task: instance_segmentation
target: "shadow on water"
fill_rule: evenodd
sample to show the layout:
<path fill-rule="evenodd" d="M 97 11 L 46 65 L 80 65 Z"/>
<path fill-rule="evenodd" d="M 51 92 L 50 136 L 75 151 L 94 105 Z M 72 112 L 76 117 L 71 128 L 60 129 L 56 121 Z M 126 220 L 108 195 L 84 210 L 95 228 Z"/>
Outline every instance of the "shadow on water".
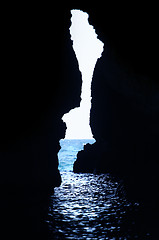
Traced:
<path fill-rule="evenodd" d="M 77 174 L 70 172 L 62 172 L 62 184 L 60 187 L 56 188 L 54 193 L 51 197 L 47 222 L 49 226 L 50 235 L 50 239 L 122 239 L 152 239 L 147 229 L 143 226 L 141 218 L 139 220 L 140 211 L 140 207 L 138 203 L 133 203 L 127 200 L 123 190 L 118 191 L 120 184 L 113 179 L 107 174 L 101 174 L 97 175 L 91 174 Z"/>

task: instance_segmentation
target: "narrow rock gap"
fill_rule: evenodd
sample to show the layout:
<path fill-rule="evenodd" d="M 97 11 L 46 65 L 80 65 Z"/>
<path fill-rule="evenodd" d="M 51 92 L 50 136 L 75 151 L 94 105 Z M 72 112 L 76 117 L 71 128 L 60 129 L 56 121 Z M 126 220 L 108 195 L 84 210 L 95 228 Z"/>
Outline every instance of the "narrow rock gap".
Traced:
<path fill-rule="evenodd" d="M 98 58 L 100 58 L 103 51 L 104 45 L 97 37 L 95 30 L 92 25 L 90 25 L 88 20 L 89 16 L 87 13 L 80 10 L 71 10 L 72 18 L 71 16 L 70 36 L 73 43 L 72 47 L 75 54 L 78 62 L 79 70 L 81 73 L 82 81 L 81 94 L 81 98 L 80 107 L 73 109 L 68 113 L 64 114 L 62 119 L 66 124 L 67 128 L 66 131 L 65 138 L 60 140 L 61 149 L 58 154 L 59 164 L 59 171 L 72 171 L 73 167 L 73 164 L 76 159 L 78 151 L 82 150 L 86 143 L 92 144 L 96 141 L 93 137 L 90 125 L 91 94 L 91 85 L 93 73 Z"/>
<path fill-rule="evenodd" d="M 98 39 L 94 28 L 88 22 L 88 14 L 79 10 L 72 10 L 72 23 L 70 29 L 71 40 L 73 41 L 73 49 L 76 55 L 83 82 L 81 92 L 81 98 L 80 107 L 73 109 L 68 113 L 64 114 L 62 118 L 67 127 L 65 138 L 60 140 L 61 148 L 58 154 L 59 162 L 59 168 L 62 178 L 62 182 L 61 186 L 55 189 L 49 209 L 48 220 L 49 227 L 52 239 L 117 239 L 146 239 L 150 232 L 142 232 L 138 225 L 136 218 L 139 211 L 139 206 L 138 202 L 131 202 L 126 195 L 121 181 L 114 178 L 109 173 L 83 172 L 73 173 L 72 168 L 78 152 L 82 149 L 84 144 L 95 141 L 92 134 L 89 123 L 90 119 L 91 97 L 91 83 L 94 69 L 98 58 L 100 58 L 103 51 L 104 44 Z M 92 50 L 96 49 L 97 42 L 99 47 L 96 53 Z M 90 160 L 89 164 L 92 165 L 92 157 L 86 157 Z M 88 45 L 84 44 L 81 48 L 81 43 L 85 43 L 89 39 Z M 99 160 L 98 156 L 95 155 L 95 160 Z M 84 103 L 87 106 L 84 113 Z M 74 30 L 76 33 L 74 36 Z M 94 40 L 92 45 L 92 39 Z"/>

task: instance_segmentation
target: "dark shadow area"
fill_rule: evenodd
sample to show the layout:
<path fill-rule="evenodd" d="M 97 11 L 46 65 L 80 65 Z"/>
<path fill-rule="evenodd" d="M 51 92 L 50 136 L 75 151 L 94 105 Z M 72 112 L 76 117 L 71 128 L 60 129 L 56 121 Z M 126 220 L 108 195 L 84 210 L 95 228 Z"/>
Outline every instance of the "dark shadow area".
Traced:
<path fill-rule="evenodd" d="M 65 126 L 61 119 L 64 113 L 75 107 L 79 107 L 80 99 L 81 79 L 75 55 L 73 51 L 69 33 L 70 21 L 71 14 L 69 9 L 63 7 L 58 9 L 59 5 L 54 6 L 28 4 L 15 5 L 17 4 L 8 4 L 1 7 L 2 14 L 1 31 L 1 63 L 0 124 L 0 180 L 1 202 L 0 206 L 1 224 L 1 233 L 7 240 L 10 236 L 22 239 L 30 239 L 35 235 L 37 239 L 47 239 L 47 228 L 44 222 L 48 209 L 48 203 L 50 194 L 55 186 L 59 186 L 61 182 L 61 178 L 58 169 L 58 161 L 57 154 L 60 148 L 59 144 L 59 140 L 64 137 L 65 131 Z M 57 17 L 57 11 L 60 11 Z"/>

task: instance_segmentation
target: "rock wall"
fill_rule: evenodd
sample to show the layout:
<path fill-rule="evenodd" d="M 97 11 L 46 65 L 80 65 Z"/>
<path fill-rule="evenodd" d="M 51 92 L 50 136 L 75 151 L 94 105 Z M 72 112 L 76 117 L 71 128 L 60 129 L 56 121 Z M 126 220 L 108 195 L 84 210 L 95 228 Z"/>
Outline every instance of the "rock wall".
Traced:
<path fill-rule="evenodd" d="M 3 228 L 7 239 L 8 234 L 16 235 L 17 238 L 20 234 L 20 239 L 24 239 L 24 234 L 39 233 L 43 239 L 47 239 L 46 235 L 42 237 L 42 233 L 45 229 L 42 219 L 46 213 L 49 193 L 55 186 L 59 186 L 61 182 L 61 178 L 58 169 L 58 163 L 57 154 L 60 148 L 59 144 L 59 140 L 64 137 L 65 131 L 65 126 L 61 119 L 64 113 L 75 107 L 79 106 L 80 100 L 81 78 L 69 34 L 70 20 L 70 9 L 65 7 L 61 8 L 58 4 L 55 6 L 37 5 L 29 4 L 13 5 L 2 6 L 1 51 L 1 87 L 0 102 L 1 106 L 0 129 L 0 160 L 1 216 Z"/>
<path fill-rule="evenodd" d="M 139 5 L 119 6 L 113 7 L 108 4 L 102 9 L 87 9 L 90 16 L 89 21 L 95 28 L 100 40 L 104 42 L 104 52 L 102 56 L 98 61 L 94 73 L 92 87 L 92 105 L 90 122 L 93 134 L 97 142 L 91 146 L 87 145 L 83 151 L 79 152 L 76 162 L 74 164 L 74 172 L 102 172 L 111 173 L 118 178 L 123 180 L 128 194 L 131 198 L 139 201 L 143 204 L 150 206 L 152 211 L 152 205 L 156 210 L 158 203 L 158 190 L 159 176 L 158 178 L 159 165 L 158 161 L 159 157 L 158 151 L 159 141 L 159 92 L 158 71 L 156 59 L 158 55 L 157 43 L 158 39 L 156 29 L 156 16 L 155 8 L 149 5 Z"/>
<path fill-rule="evenodd" d="M 1 234 L 7 238 L 9 234 L 20 239 L 36 235 L 37 239 L 47 239 L 43 219 L 47 211 L 47 206 L 50 190 L 59 185 L 61 181 L 57 166 L 58 166 L 57 153 L 59 149 L 59 141 L 64 135 L 65 127 L 61 120 L 62 115 L 74 107 L 79 106 L 80 98 L 81 78 L 74 53 L 72 49 L 68 29 L 70 25 L 70 9 L 76 8 L 88 12 L 90 16 L 90 22 L 95 28 L 99 37 L 105 44 L 105 51 L 102 58 L 98 61 L 93 79 L 92 94 L 93 98 L 91 116 L 91 125 L 93 133 L 97 141 L 92 150 L 88 152 L 84 167 L 88 171 L 92 171 L 88 163 L 92 158 L 92 154 L 94 150 L 94 164 L 96 171 L 103 169 L 124 179 L 131 194 L 142 200 L 147 199 L 150 203 L 150 196 L 156 202 L 158 175 L 158 137 L 159 133 L 158 120 L 158 74 L 156 56 L 158 56 L 157 47 L 158 40 L 157 35 L 157 14 L 148 5 L 145 10 L 145 6 L 121 6 L 97 5 L 88 7 L 77 3 L 70 6 L 67 1 L 67 7 L 57 3 L 53 6 L 26 4 L 16 5 L 16 4 L 1 6 L 2 11 L 1 34 L 1 87 L 0 102 L 1 106 L 0 131 L 0 151 L 1 221 Z M 80 155 L 75 165 L 75 171 L 80 171 L 82 159 Z"/>

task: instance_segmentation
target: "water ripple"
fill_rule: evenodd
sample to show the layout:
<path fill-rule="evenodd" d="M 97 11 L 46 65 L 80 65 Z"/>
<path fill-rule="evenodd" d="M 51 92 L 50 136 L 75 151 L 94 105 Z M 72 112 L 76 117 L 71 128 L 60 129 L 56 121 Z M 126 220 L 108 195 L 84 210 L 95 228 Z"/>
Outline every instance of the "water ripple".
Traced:
<path fill-rule="evenodd" d="M 138 204 L 129 202 L 122 193 L 119 195 L 117 190 L 119 186 L 119 183 L 112 180 L 110 176 L 105 174 L 96 175 L 92 174 L 75 174 L 71 172 L 62 172 L 62 185 L 55 189 L 54 195 L 52 195 L 49 210 L 47 222 L 48 222 L 50 231 L 50 239 L 115 239 L 147 239 L 148 234 L 144 233 L 141 237 L 136 225 L 134 217 L 136 212 L 138 211 Z"/>

